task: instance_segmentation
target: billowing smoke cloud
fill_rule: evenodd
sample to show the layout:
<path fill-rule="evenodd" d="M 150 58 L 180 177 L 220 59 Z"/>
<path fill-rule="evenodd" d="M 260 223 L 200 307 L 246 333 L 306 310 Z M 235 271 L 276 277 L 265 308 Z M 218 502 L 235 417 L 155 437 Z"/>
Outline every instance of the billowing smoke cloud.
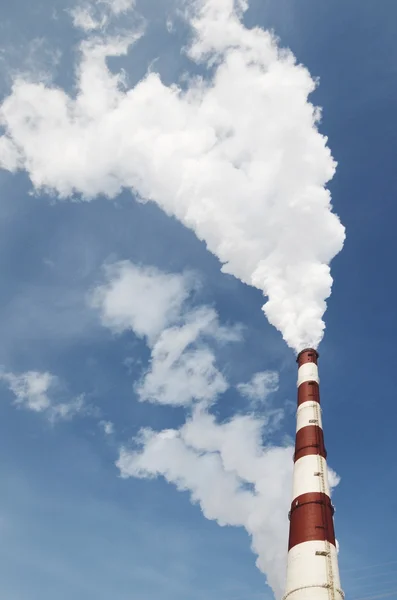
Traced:
<path fill-rule="evenodd" d="M 332 210 L 327 184 L 334 174 L 335 166 L 325 138 L 317 130 L 321 112 L 307 100 L 316 85 L 306 69 L 297 63 L 289 51 L 281 50 L 272 34 L 257 28 L 248 30 L 240 20 L 248 4 L 242 0 L 199 0 L 189 4 L 186 14 L 193 33 L 189 53 L 190 59 L 208 66 L 208 78 L 193 77 L 182 85 L 164 86 L 158 73 L 152 71 L 133 88 L 127 88 L 123 75 L 109 72 L 106 57 L 124 54 L 143 31 L 137 30 L 119 38 L 91 37 L 81 45 L 81 57 L 76 72 L 78 94 L 73 98 L 63 90 L 18 79 L 0 108 L 0 120 L 6 132 L 0 139 L 0 165 L 9 170 L 26 169 L 35 188 L 55 192 L 63 199 L 77 193 L 88 199 L 100 194 L 115 196 L 124 188 L 129 188 L 144 201 L 153 200 L 168 214 L 176 217 L 194 232 L 220 260 L 224 271 L 261 290 L 268 300 L 263 309 L 270 322 L 279 329 L 287 343 L 297 351 L 306 346 L 317 346 L 322 339 L 324 327 L 323 317 L 331 290 L 330 262 L 343 246 L 344 228 Z M 75 23 L 84 29 L 102 30 L 101 22 L 88 20 L 87 13 L 75 13 Z M 113 12 L 121 12 L 133 3 L 120 1 Z"/>
<path fill-rule="evenodd" d="M 205 517 L 224 525 L 244 527 L 251 537 L 253 550 L 258 556 L 257 563 L 278 596 L 281 592 L 285 573 L 286 547 L 292 466 L 292 447 L 271 447 L 270 439 L 283 417 L 283 410 L 275 410 L 269 405 L 262 409 L 260 418 L 254 414 L 235 416 L 220 424 L 209 411 L 220 395 L 228 389 L 230 383 L 217 367 L 216 352 L 220 345 L 241 341 L 236 327 L 220 325 L 217 314 L 212 307 L 192 306 L 190 296 L 195 284 L 192 274 L 166 274 L 153 267 L 137 266 L 127 260 L 106 266 L 104 279 L 90 295 L 90 304 L 97 310 L 103 325 L 115 333 L 130 331 L 145 339 L 151 351 L 150 361 L 135 389 L 139 400 L 187 407 L 187 422 L 179 429 L 155 431 L 146 427 L 132 445 L 121 448 L 117 465 L 123 477 L 151 478 L 161 476 L 181 490 L 189 491 L 193 502 L 199 504 Z M 250 382 L 236 386 L 249 400 L 265 401 L 267 396 L 278 389 L 278 373 L 265 371 L 256 374 Z"/>
<path fill-rule="evenodd" d="M 220 423 L 210 411 L 212 406 L 231 384 L 217 367 L 216 353 L 221 345 L 240 342 L 237 327 L 221 325 L 214 309 L 206 306 L 192 306 L 190 296 L 195 283 L 191 274 L 166 274 L 157 269 L 134 265 L 127 260 L 106 266 L 103 280 L 91 294 L 90 303 L 97 310 L 103 325 L 115 333 L 130 331 L 145 339 L 151 351 L 149 366 L 135 388 L 139 400 L 187 407 L 186 423 L 179 428 L 159 431 L 144 427 L 136 441 L 121 448 L 117 464 L 122 477 L 152 478 L 161 476 L 181 490 L 189 491 L 192 502 L 199 505 L 205 517 L 223 525 L 244 527 L 251 539 L 252 548 L 257 557 L 257 564 L 278 598 L 282 594 L 286 569 L 288 521 L 287 516 L 291 498 L 293 448 L 289 445 L 276 447 L 272 440 L 284 417 L 283 409 L 274 409 L 269 397 L 278 390 L 278 373 L 271 371 L 256 372 L 249 382 L 237 384 L 238 391 L 251 403 L 250 414 L 238 414 Z M 330 471 L 330 486 L 338 485 L 338 477 Z M 260 417 L 252 410 L 252 402 L 261 404 Z M 113 426 L 108 433 L 103 422 L 104 433 L 112 434 Z"/>
<path fill-rule="evenodd" d="M 142 478 L 162 476 L 180 490 L 189 491 L 193 502 L 199 504 L 205 517 L 216 521 L 221 525 L 242 526 L 251 536 L 253 551 L 258 555 L 257 566 L 267 575 L 267 580 L 277 597 L 281 597 L 284 584 L 287 548 L 288 522 L 287 517 L 292 475 L 292 448 L 272 447 L 263 447 L 262 435 L 266 425 L 266 419 L 261 420 L 253 416 L 236 416 L 227 423 L 217 424 L 213 416 L 198 409 L 180 430 L 168 430 L 160 432 L 145 429 L 140 436 L 141 450 L 122 449 L 117 464 L 123 477 L 138 477 Z"/>

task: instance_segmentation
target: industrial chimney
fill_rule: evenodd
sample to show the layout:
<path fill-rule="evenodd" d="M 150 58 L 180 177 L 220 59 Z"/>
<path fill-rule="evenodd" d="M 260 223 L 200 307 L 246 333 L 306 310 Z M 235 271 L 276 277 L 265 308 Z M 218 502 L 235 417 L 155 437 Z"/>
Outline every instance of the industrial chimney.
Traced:
<path fill-rule="evenodd" d="M 298 370 L 298 400 L 296 441 L 294 458 L 293 499 L 289 516 L 290 520 L 289 546 L 286 591 L 283 600 L 343 600 L 344 596 L 340 583 L 333 519 L 334 508 L 331 502 L 321 416 L 317 360 L 319 355 L 315 349 L 305 349 L 297 356 Z"/>

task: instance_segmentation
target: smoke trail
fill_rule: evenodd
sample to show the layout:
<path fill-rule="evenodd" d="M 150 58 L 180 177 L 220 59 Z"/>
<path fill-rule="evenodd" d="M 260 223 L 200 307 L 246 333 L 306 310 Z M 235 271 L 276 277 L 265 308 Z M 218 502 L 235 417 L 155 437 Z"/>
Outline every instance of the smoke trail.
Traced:
<path fill-rule="evenodd" d="M 284 586 L 287 549 L 288 519 L 294 450 L 290 445 L 276 447 L 273 434 L 278 430 L 285 415 L 283 410 L 274 407 L 267 397 L 278 390 L 278 373 L 267 371 L 255 374 L 249 383 L 241 383 L 236 386 L 241 395 L 260 404 L 260 416 L 250 409 L 250 414 L 237 414 L 220 423 L 211 412 L 211 407 L 232 383 L 218 369 L 216 357 L 218 348 L 226 343 L 241 343 L 238 327 L 221 325 L 214 309 L 207 306 L 192 306 L 190 297 L 195 284 L 191 274 L 169 274 L 123 261 L 106 267 L 104 280 L 91 294 L 90 304 L 98 313 L 103 325 L 116 333 L 131 331 L 146 341 L 151 353 L 149 366 L 135 390 L 139 400 L 186 408 L 186 422 L 177 429 L 157 431 L 149 428 L 142 429 L 137 440 L 121 448 L 117 464 L 122 477 L 152 478 L 161 476 L 181 490 L 189 492 L 191 501 L 199 505 L 205 517 L 222 525 L 244 527 L 250 537 L 252 550 L 257 556 L 256 564 L 265 575 L 277 598 L 281 597 Z M 330 470 L 330 487 L 338 484 L 339 478 Z"/>
<path fill-rule="evenodd" d="M 124 187 L 130 188 L 144 201 L 151 200 L 193 230 L 223 264 L 222 270 L 261 290 L 268 300 L 263 309 L 270 322 L 279 329 L 289 346 L 298 351 L 305 346 L 317 346 L 322 339 L 324 327 L 323 317 L 332 284 L 329 263 L 344 245 L 344 230 L 330 203 L 330 195 L 325 186 L 334 174 L 335 164 L 327 147 L 327 139 L 316 130 L 321 112 L 307 100 L 316 85 L 306 69 L 297 63 L 289 51 L 281 50 L 271 34 L 258 28 L 249 30 L 242 23 L 241 16 L 247 7 L 247 2 L 201 0 L 189 5 L 186 14 L 194 35 L 188 52 L 191 59 L 208 67 L 208 79 L 192 78 L 184 88 L 164 85 L 157 73 L 151 72 L 133 88 L 126 89 L 123 77 L 109 72 L 106 57 L 124 54 L 143 31 L 134 31 L 122 38 L 90 37 L 81 45 L 81 59 L 76 72 L 78 93 L 74 99 L 62 90 L 20 80 L 15 81 L 11 95 L 2 103 L 0 115 L 7 134 L 0 139 L 0 165 L 9 170 L 26 169 L 35 188 L 48 190 L 64 197 L 77 193 L 88 199 L 100 194 L 115 196 Z"/>
<path fill-rule="evenodd" d="M 153 268 L 141 267 L 126 261 L 106 266 L 104 281 L 91 293 L 90 304 L 98 313 L 103 325 L 114 332 L 132 331 L 145 340 L 152 353 L 149 366 L 135 390 L 140 401 L 186 407 L 186 422 L 178 429 L 156 431 L 146 428 L 141 430 L 138 440 L 121 448 L 117 465 L 122 477 L 151 478 L 161 476 L 181 490 L 188 491 L 192 502 L 199 505 L 205 517 L 222 525 L 244 527 L 251 539 L 253 552 L 258 555 L 257 566 L 265 574 L 277 597 L 281 596 L 285 577 L 288 523 L 287 517 L 292 469 L 292 447 L 275 447 L 270 438 L 279 426 L 284 413 L 263 402 L 266 396 L 278 389 L 277 373 L 264 372 L 253 377 L 254 384 L 237 386 L 241 393 L 262 401 L 261 415 L 235 415 L 220 424 L 210 411 L 211 407 L 231 384 L 218 369 L 216 359 L 217 349 L 227 343 L 242 342 L 236 327 L 221 325 L 214 309 L 207 306 L 192 306 L 190 297 L 195 281 L 189 274 L 165 274 Z"/>

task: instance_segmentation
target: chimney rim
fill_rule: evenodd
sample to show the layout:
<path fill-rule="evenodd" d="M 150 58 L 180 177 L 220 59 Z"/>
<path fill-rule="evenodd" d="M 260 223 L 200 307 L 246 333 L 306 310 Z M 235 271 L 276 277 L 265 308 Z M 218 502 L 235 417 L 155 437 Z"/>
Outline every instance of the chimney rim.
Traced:
<path fill-rule="evenodd" d="M 317 350 L 313 348 L 305 348 L 299 352 L 297 356 L 296 361 L 298 363 L 300 358 L 302 354 L 307 352 L 311 352 L 315 353 L 317 360 L 320 356 Z"/>

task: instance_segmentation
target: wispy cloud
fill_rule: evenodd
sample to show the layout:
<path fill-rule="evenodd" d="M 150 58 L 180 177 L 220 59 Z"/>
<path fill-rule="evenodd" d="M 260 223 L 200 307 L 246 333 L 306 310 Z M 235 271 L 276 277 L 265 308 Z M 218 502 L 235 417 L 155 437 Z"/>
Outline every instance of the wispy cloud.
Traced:
<path fill-rule="evenodd" d="M 139 337 L 146 337 L 150 342 L 158 337 L 160 333 L 172 323 L 177 322 L 180 317 L 182 306 L 188 297 L 191 290 L 191 277 L 185 275 L 164 273 L 153 267 L 142 267 L 135 265 L 129 261 L 123 261 L 105 266 L 105 282 L 96 288 L 92 293 L 89 300 L 90 305 L 100 311 L 102 324 L 117 333 L 130 329 Z"/>
<path fill-rule="evenodd" d="M 139 399 L 164 404 L 187 405 L 194 401 L 211 402 L 228 387 L 225 377 L 217 368 L 215 354 L 210 344 L 219 344 L 240 340 L 238 328 L 221 326 L 215 310 L 210 307 L 191 308 L 187 301 L 195 285 L 192 274 L 165 274 L 154 268 L 140 267 L 126 261 L 107 267 L 105 271 L 105 282 L 94 290 L 90 299 L 91 306 L 99 310 L 102 323 L 115 332 L 129 330 L 146 339 L 151 351 L 150 367 L 135 387 Z"/>
<path fill-rule="evenodd" d="M 99 422 L 99 425 L 103 431 L 106 436 L 110 436 L 113 435 L 114 431 L 114 424 L 110 421 L 105 421 L 103 420 Z"/>
<path fill-rule="evenodd" d="M 136 0 L 88 0 L 79 4 L 70 11 L 73 21 L 74 27 L 81 29 L 86 33 L 104 30 L 113 17 L 129 12 L 135 7 Z"/>
<path fill-rule="evenodd" d="M 77 396 L 66 401 L 62 399 L 63 395 L 60 391 L 59 381 L 57 377 L 47 372 L 30 371 L 19 374 L 4 371 L 0 373 L 0 379 L 6 383 L 14 396 L 14 404 L 20 408 L 39 413 L 43 413 L 51 422 L 70 420 L 77 415 L 87 414 L 93 410 L 86 404 L 84 395 Z"/>
<path fill-rule="evenodd" d="M 271 371 L 263 371 L 254 374 L 249 382 L 237 384 L 237 388 L 241 395 L 257 403 L 266 401 L 269 395 L 278 390 L 279 376 L 277 372 Z"/>
<path fill-rule="evenodd" d="M 0 376 L 3 381 L 7 382 L 9 388 L 13 393 L 15 397 L 15 404 L 36 412 L 43 412 L 50 408 L 52 403 L 49 396 L 50 390 L 57 384 L 57 378 L 49 373 L 45 372 L 30 371 L 19 375 L 8 373 L 2 373 Z"/>
<path fill-rule="evenodd" d="M 85 33 L 100 32 L 105 31 L 114 18 L 124 15 L 135 8 L 136 0 L 87 0 L 78 4 L 70 12 L 75 28 L 82 29 Z"/>
<path fill-rule="evenodd" d="M 217 316 L 214 310 L 209 308 L 203 309 L 191 312 L 184 316 L 185 321 L 182 325 L 171 327 L 165 330 L 153 346 L 150 369 L 136 388 L 140 399 L 158 402 L 165 404 L 186 405 L 194 400 L 212 402 L 220 394 L 226 391 L 228 384 L 224 376 L 217 368 L 215 355 L 210 346 L 206 344 L 205 339 L 216 340 L 219 327 Z"/>

